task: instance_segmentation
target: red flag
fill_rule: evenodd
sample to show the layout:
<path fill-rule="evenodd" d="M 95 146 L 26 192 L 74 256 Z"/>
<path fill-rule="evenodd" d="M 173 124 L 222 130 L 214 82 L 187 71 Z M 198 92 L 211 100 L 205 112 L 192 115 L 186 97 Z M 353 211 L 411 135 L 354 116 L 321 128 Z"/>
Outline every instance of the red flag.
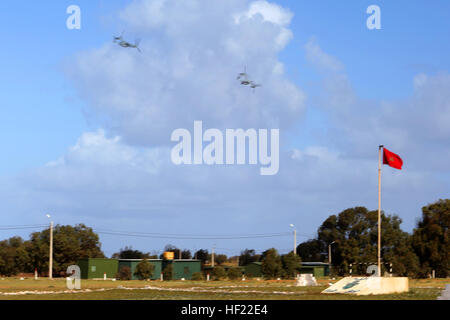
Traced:
<path fill-rule="evenodd" d="M 402 169 L 403 161 L 398 155 L 392 152 L 385 148 L 383 148 L 383 164 L 386 164 L 392 167 L 400 170 Z"/>

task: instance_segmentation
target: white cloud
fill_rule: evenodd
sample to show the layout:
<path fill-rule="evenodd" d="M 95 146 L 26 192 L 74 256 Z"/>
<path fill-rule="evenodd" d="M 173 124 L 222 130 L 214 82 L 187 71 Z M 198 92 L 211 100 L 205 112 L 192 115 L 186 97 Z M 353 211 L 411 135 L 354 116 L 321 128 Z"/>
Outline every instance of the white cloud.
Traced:
<path fill-rule="evenodd" d="M 302 116 L 305 106 L 305 93 L 284 76 L 282 65 L 276 56 L 291 38 L 291 33 L 287 28 L 292 17 L 291 13 L 277 5 L 262 1 L 247 4 L 245 1 L 180 1 L 140 0 L 132 3 L 121 15 L 132 34 L 138 34 L 142 39 L 142 54 L 111 44 L 80 54 L 68 72 L 80 94 L 89 103 L 89 109 L 107 129 L 123 137 L 127 142 L 138 145 L 167 145 L 170 141 L 170 133 L 177 128 L 190 128 L 195 120 L 202 120 L 207 127 L 224 128 L 287 128 Z M 241 86 L 236 79 L 237 74 L 243 71 L 245 65 L 252 80 L 264 86 L 253 92 L 250 88 Z M 238 25 L 232 20 L 236 12 L 246 12 L 246 18 L 241 19 Z"/>
<path fill-rule="evenodd" d="M 305 45 L 306 54 L 306 58 L 308 61 L 322 70 L 336 72 L 340 71 L 344 69 L 343 64 L 337 59 L 331 55 L 324 52 L 318 44 L 316 38 L 311 38 Z"/>
<path fill-rule="evenodd" d="M 325 71 L 322 93 L 316 104 L 326 111 L 330 122 L 329 135 L 323 138 L 327 145 L 332 145 L 342 151 L 360 157 L 370 157 L 381 143 L 404 156 L 406 167 L 420 168 L 437 172 L 450 170 L 450 149 L 441 147 L 445 145 L 450 145 L 450 83 L 450 75 L 446 73 L 434 75 L 417 74 L 413 80 L 413 87 L 414 91 L 411 97 L 394 101 L 368 100 L 358 96 L 353 87 L 339 60 L 323 51 L 315 40 L 307 44 L 307 56 L 321 71 Z M 428 161 L 422 161 L 425 155 Z"/>

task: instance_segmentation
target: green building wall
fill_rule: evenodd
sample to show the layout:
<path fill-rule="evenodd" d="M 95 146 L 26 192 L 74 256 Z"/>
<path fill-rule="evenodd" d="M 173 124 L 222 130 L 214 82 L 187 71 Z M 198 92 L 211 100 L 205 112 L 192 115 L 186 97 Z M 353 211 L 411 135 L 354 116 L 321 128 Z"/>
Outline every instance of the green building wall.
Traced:
<path fill-rule="evenodd" d="M 132 276 L 132 280 L 139 280 L 139 278 L 134 274 L 138 263 L 142 261 L 141 259 L 121 259 L 120 261 L 119 259 L 118 270 L 119 270 L 123 267 L 129 267 L 131 271 Z M 160 275 L 162 271 L 162 260 L 158 259 L 148 259 L 147 261 L 153 265 L 154 266 L 154 270 L 151 279 L 154 280 L 160 279 Z"/>
<path fill-rule="evenodd" d="M 201 261 L 199 260 L 174 260 L 172 261 L 173 267 L 173 279 L 175 280 L 179 280 L 184 278 L 186 280 L 191 280 L 192 278 L 193 273 L 200 272 L 201 272 Z"/>
<path fill-rule="evenodd" d="M 115 278 L 116 274 L 118 270 L 118 260 L 114 259 L 92 258 L 87 259 L 80 259 L 77 264 L 80 268 L 81 274 L 81 279 L 89 279 L 104 278 L 104 274 L 106 273 L 107 278 Z"/>

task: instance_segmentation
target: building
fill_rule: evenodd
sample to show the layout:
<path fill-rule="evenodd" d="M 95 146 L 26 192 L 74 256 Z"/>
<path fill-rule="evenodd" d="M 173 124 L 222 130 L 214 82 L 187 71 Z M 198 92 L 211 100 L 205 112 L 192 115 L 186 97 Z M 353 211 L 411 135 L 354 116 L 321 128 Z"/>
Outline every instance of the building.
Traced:
<path fill-rule="evenodd" d="M 139 278 L 135 275 L 136 267 L 142 260 L 143 259 L 120 259 L 118 265 L 118 270 L 119 270 L 124 267 L 129 267 L 131 272 L 132 278 L 132 280 L 139 280 Z M 147 259 L 148 262 L 154 266 L 154 271 L 151 279 L 154 280 L 160 279 L 160 275 L 163 269 L 162 266 L 162 261 L 164 260 L 158 259 Z"/>
<path fill-rule="evenodd" d="M 173 280 L 181 280 L 179 279 L 191 280 L 194 273 L 201 272 L 201 260 L 187 259 L 183 259 L 179 260 L 163 260 L 163 270 L 168 264 L 172 263 L 173 267 Z"/>
<path fill-rule="evenodd" d="M 223 268 L 225 271 L 226 272 L 231 269 L 236 269 L 236 268 L 241 270 L 242 274 L 245 274 L 245 267 L 232 265 L 217 265 L 214 267 L 213 267 L 210 265 L 203 266 L 203 272 L 206 274 L 210 274 L 211 276 L 214 268 L 219 266 Z"/>
<path fill-rule="evenodd" d="M 108 279 L 116 278 L 116 276 L 120 269 L 124 267 L 129 267 L 132 275 L 132 280 L 138 280 L 138 277 L 135 275 L 136 267 L 143 259 L 93 259 L 80 259 L 77 264 L 80 267 L 82 279 L 103 279 L 105 272 Z M 162 271 L 170 264 L 174 267 L 172 272 L 173 276 L 172 280 L 179 280 L 183 279 L 188 280 L 192 279 L 192 275 L 197 272 L 201 272 L 201 260 L 188 259 L 174 260 L 152 259 L 147 259 L 155 268 L 151 279 L 156 280 L 160 279 Z"/>
<path fill-rule="evenodd" d="M 302 262 L 301 264 L 300 273 L 303 274 L 313 274 L 315 278 L 318 278 L 328 276 L 330 273 L 329 265 L 328 263 L 318 262 Z"/>
<path fill-rule="evenodd" d="M 319 262 L 302 262 L 299 272 L 301 274 L 313 274 L 317 278 L 323 277 L 329 275 L 329 266 L 327 263 Z M 245 273 L 247 277 L 263 277 L 262 270 L 262 262 L 253 262 L 245 266 Z"/>
<path fill-rule="evenodd" d="M 114 259 L 96 258 L 89 258 L 85 259 L 80 259 L 77 264 L 80 268 L 81 274 L 81 279 L 103 279 L 105 274 L 107 278 L 115 278 L 118 271 L 118 260 Z"/>

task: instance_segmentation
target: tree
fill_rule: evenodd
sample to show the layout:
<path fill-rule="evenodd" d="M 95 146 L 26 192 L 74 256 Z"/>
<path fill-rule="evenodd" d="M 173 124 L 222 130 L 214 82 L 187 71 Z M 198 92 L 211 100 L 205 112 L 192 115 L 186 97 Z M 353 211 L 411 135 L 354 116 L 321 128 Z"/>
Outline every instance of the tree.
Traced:
<path fill-rule="evenodd" d="M 219 265 L 221 265 L 226 262 L 228 258 L 227 257 L 225 254 L 217 254 L 219 255 L 215 255 L 215 262 Z"/>
<path fill-rule="evenodd" d="M 326 258 L 327 253 L 326 252 L 327 249 L 323 241 L 316 239 L 312 239 L 298 245 L 297 250 L 297 254 L 301 257 L 301 261 L 310 262 L 324 262 Z"/>
<path fill-rule="evenodd" d="M 292 252 L 290 253 L 282 256 L 282 262 L 284 273 L 287 278 L 295 278 L 298 273 L 300 269 L 301 265 L 301 261 L 300 257 Z"/>
<path fill-rule="evenodd" d="M 99 236 L 90 228 L 82 224 L 74 226 L 63 226 L 57 225 L 54 230 L 53 235 L 53 271 L 56 274 L 64 274 L 68 266 L 76 264 L 79 259 L 86 258 L 104 258 L 104 254 L 101 250 L 101 245 L 99 241 Z M 32 233 L 30 243 L 27 247 L 28 254 L 30 258 L 30 266 L 33 270 L 28 271 L 33 272 L 35 266 L 39 271 L 48 270 L 49 250 L 49 228 L 40 232 Z"/>
<path fill-rule="evenodd" d="M 149 262 L 145 259 L 144 260 L 138 263 L 134 274 L 141 280 L 151 279 L 152 278 L 155 267 L 154 265 Z"/>
<path fill-rule="evenodd" d="M 7 276 L 12 276 L 24 271 L 26 263 L 26 251 L 23 250 L 24 244 L 22 238 L 18 237 L 14 237 L 0 242 L 0 275 Z"/>
<path fill-rule="evenodd" d="M 343 211 L 338 215 L 333 215 L 326 219 L 320 227 L 318 233 L 318 240 L 323 243 L 320 245 L 325 248 L 334 241 L 332 257 L 332 262 L 334 270 L 341 275 L 346 274 L 349 270 L 349 264 L 357 265 L 367 263 L 377 264 L 378 220 L 378 211 L 369 211 L 363 207 L 355 207 Z M 410 235 L 400 229 L 401 219 L 394 215 L 392 216 L 382 213 L 381 218 L 381 255 L 384 263 L 392 263 L 397 272 L 405 276 L 408 268 L 414 268 L 415 263 L 414 253 L 408 241 Z M 360 272 L 365 272 L 365 270 L 356 270 Z M 386 267 L 383 263 L 382 267 Z"/>
<path fill-rule="evenodd" d="M 173 267 L 172 263 L 168 264 L 167 264 L 165 268 L 164 268 L 162 272 L 163 274 L 163 279 L 166 280 L 172 280 L 173 278 Z"/>
<path fill-rule="evenodd" d="M 119 280 L 130 280 L 132 279 L 132 275 L 130 267 L 126 266 L 124 266 L 120 268 L 119 271 L 116 276 Z"/>
<path fill-rule="evenodd" d="M 204 249 L 200 249 L 195 253 L 194 258 L 202 261 L 202 264 L 206 264 L 205 263 L 208 259 L 208 250 Z"/>
<path fill-rule="evenodd" d="M 436 202 L 422 208 L 422 219 L 418 222 L 417 227 L 413 233 L 412 245 L 420 261 L 421 267 L 421 271 L 420 276 L 427 277 L 434 269 L 437 277 L 450 277 L 450 233 L 449 229 L 450 221 L 450 199 L 445 199 Z"/>
<path fill-rule="evenodd" d="M 240 268 L 231 268 L 227 270 L 227 275 L 230 280 L 236 280 L 241 278 L 242 276 L 242 272 Z"/>
<path fill-rule="evenodd" d="M 130 247 L 126 246 L 126 247 L 122 249 L 121 248 L 119 253 L 114 253 L 111 258 L 122 259 L 147 259 L 151 258 L 149 253 L 144 253 L 138 250 L 133 250 L 131 246 Z"/>
<path fill-rule="evenodd" d="M 217 281 L 225 278 L 227 274 L 226 273 L 224 268 L 220 266 L 215 266 L 217 267 L 214 267 L 212 272 L 213 280 L 215 280 Z"/>
<path fill-rule="evenodd" d="M 190 250 L 186 250 L 186 249 L 182 251 L 181 254 L 182 259 L 192 259 L 192 255 Z"/>
<path fill-rule="evenodd" d="M 241 251 L 241 254 L 239 258 L 239 265 L 241 266 L 245 266 L 253 262 L 257 262 L 260 260 L 261 256 L 256 254 L 254 249 L 246 249 L 243 251 Z"/>
<path fill-rule="evenodd" d="M 273 279 L 279 277 L 283 275 L 283 271 L 281 259 L 276 249 L 272 248 L 262 253 L 262 272 L 265 278 L 269 279 Z"/>

